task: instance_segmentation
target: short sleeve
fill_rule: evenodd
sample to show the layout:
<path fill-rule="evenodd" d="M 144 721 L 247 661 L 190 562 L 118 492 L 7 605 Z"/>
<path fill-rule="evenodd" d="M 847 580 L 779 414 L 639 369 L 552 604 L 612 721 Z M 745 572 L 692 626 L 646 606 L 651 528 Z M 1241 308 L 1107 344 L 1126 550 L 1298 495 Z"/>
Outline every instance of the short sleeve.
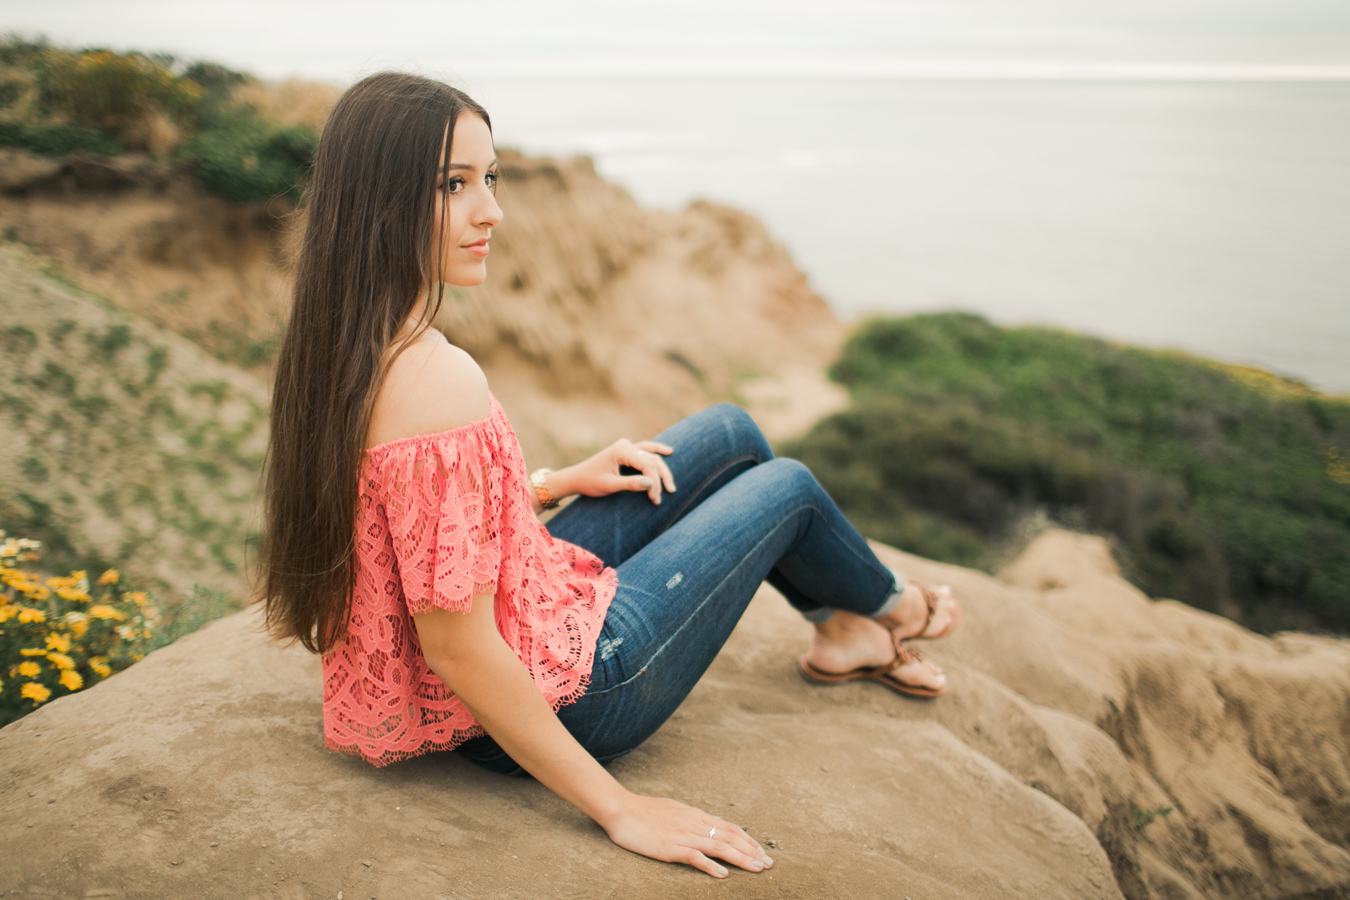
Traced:
<path fill-rule="evenodd" d="M 428 436 L 394 446 L 378 468 L 377 476 L 407 607 L 414 614 L 436 609 L 467 612 L 476 593 L 496 594 L 501 555 L 502 473 L 489 439 L 481 430 L 472 428 Z"/>

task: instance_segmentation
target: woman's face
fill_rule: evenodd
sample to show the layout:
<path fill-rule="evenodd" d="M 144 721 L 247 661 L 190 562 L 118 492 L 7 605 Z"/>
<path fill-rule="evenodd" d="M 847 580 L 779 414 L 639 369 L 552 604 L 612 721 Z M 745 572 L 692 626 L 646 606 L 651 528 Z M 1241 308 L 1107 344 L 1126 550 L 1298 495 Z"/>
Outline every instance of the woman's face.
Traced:
<path fill-rule="evenodd" d="M 463 111 L 455 121 L 448 172 L 438 164 L 433 231 L 433 241 L 440 244 L 441 281 L 455 286 L 473 286 L 482 283 L 486 276 L 486 262 L 492 229 L 501 222 L 503 215 L 495 200 L 497 165 L 490 129 L 480 116 L 470 111 Z M 443 142 L 441 164 L 445 152 Z"/>

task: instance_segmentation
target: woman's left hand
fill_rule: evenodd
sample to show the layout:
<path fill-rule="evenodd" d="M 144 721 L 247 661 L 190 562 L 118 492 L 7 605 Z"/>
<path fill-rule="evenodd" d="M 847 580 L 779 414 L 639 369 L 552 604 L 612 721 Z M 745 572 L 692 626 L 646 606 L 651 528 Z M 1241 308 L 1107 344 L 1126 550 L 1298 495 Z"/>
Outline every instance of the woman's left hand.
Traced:
<path fill-rule="evenodd" d="M 623 490 L 646 491 L 653 504 L 661 504 L 662 489 L 672 493 L 676 490 L 675 480 L 663 456 L 673 453 L 673 447 L 653 441 L 632 442 L 626 439 L 621 439 L 583 462 L 549 475 L 550 490 L 557 496 L 576 493 L 592 497 L 604 496 Z M 638 470 L 639 474 L 629 475 L 621 474 L 621 466 Z"/>

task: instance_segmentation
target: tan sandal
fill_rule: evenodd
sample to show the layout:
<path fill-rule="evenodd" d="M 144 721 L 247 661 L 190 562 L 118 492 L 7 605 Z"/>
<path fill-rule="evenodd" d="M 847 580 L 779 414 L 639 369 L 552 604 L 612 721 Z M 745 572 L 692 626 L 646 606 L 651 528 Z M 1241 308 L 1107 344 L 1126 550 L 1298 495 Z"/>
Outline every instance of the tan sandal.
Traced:
<path fill-rule="evenodd" d="M 946 693 L 948 687 L 936 688 L 904 683 L 891 676 L 902 665 L 925 661 L 921 655 L 903 644 L 898 644 L 896 656 L 890 663 L 875 667 L 861 667 L 845 673 L 827 673 L 815 668 L 804 657 L 799 660 L 799 672 L 806 681 L 817 684 L 835 684 L 860 680 L 877 682 L 897 693 L 922 698 L 934 698 Z M 941 673 L 941 669 L 933 664 L 934 669 Z"/>

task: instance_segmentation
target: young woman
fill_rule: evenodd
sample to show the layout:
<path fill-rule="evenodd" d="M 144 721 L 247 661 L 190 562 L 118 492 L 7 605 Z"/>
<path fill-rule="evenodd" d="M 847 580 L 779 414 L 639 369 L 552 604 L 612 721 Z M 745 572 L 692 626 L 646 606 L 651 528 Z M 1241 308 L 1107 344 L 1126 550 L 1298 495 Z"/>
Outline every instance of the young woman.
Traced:
<path fill-rule="evenodd" d="M 875 556 L 802 464 L 775 457 L 748 415 L 733 406 L 712 407 L 639 444 L 622 440 L 572 468 L 528 474 L 511 427 L 474 360 L 429 326 L 448 285 L 481 284 L 493 230 L 504 217 L 495 199 L 497 168 L 487 112 L 465 95 L 436 81 L 384 72 L 347 90 L 329 116 L 316 157 L 292 310 L 278 364 L 272 411 L 261 591 L 271 628 L 324 655 L 326 743 L 379 765 L 429 751 L 453 749 L 481 766 L 503 773 L 526 771 L 600 824 L 617 845 L 725 877 L 720 860 L 756 873 L 773 862 L 739 826 L 672 800 L 633 795 L 601 765 L 631 752 L 672 714 L 715 657 L 761 582 L 767 579 L 816 626 L 800 670 L 814 682 L 872 679 L 902 693 L 933 697 L 945 691 L 943 674 L 900 641 L 941 636 L 956 626 L 961 611 L 949 593 L 902 584 Z M 535 515 L 574 493 L 581 496 L 544 526 Z"/>

